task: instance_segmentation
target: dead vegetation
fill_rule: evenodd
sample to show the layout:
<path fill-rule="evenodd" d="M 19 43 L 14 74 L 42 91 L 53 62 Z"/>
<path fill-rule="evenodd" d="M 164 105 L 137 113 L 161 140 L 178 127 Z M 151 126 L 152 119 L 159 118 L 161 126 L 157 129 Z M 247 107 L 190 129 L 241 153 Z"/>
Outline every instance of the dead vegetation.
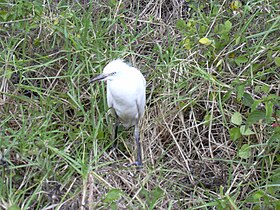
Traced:
<path fill-rule="evenodd" d="M 207 49 L 196 43 L 190 51 L 181 46 L 185 37 L 175 26 L 179 19 L 187 22 L 204 13 L 207 18 L 216 4 L 221 6 L 216 18 L 210 19 L 211 27 L 217 24 L 217 19 L 228 18 L 229 3 L 225 1 L 216 1 L 212 4 L 203 2 L 168 0 L 134 1 L 92 1 L 74 2 L 60 1 L 52 2 L 46 1 L 43 9 L 35 3 L 29 9 L 34 16 L 29 17 L 25 14 L 15 16 L 16 20 L 35 24 L 34 29 L 19 25 L 15 21 L 2 20 L 0 31 L 2 52 L 0 75 L 0 103 L 1 173 L 0 205 L 4 210 L 14 206 L 18 209 L 188 209 L 223 209 L 254 208 L 256 200 L 247 198 L 268 182 L 265 174 L 275 173 L 280 161 L 275 159 L 279 146 L 269 147 L 266 143 L 271 130 L 256 124 L 252 128 L 257 134 L 235 142 L 231 140 L 229 132 L 232 113 L 238 111 L 245 114 L 248 108 L 237 101 L 238 94 L 233 91 L 232 82 L 239 75 L 241 81 L 246 81 L 250 76 L 244 74 L 250 63 L 235 68 L 227 56 L 234 51 L 243 49 L 243 45 L 229 45 L 217 55 L 206 54 Z M 123 163 L 132 162 L 135 145 L 130 131 L 123 130 L 118 138 L 118 148 L 110 151 L 112 122 L 106 111 L 103 86 L 87 87 L 86 82 L 91 76 L 101 70 L 107 62 L 116 57 L 122 57 L 141 69 L 147 79 L 147 109 L 141 126 L 143 151 L 144 168 L 139 171 L 133 168 L 124 167 Z M 273 94 L 279 95 L 279 73 L 271 72 L 266 73 L 267 79 L 252 79 L 252 85 L 265 83 Z M 248 141 L 253 143 L 250 157 L 244 159 L 237 157 L 241 145 Z M 264 59 L 260 61 L 264 67 L 274 65 Z M 279 201 L 276 193 L 271 195 L 273 202 Z M 13 30 L 13 27 L 25 27 L 26 31 Z M 220 55 L 223 59 L 220 67 L 216 62 Z M 246 89 L 253 95 L 253 87 Z M 230 92 L 229 97 L 224 101 L 225 95 Z M 257 37 L 251 44 L 258 43 Z M 262 58 L 263 54 L 259 54 L 256 58 Z M 202 6 L 196 10 L 193 6 Z M 210 35 L 215 32 L 209 29 Z M 274 5 L 273 1 L 267 7 Z"/>

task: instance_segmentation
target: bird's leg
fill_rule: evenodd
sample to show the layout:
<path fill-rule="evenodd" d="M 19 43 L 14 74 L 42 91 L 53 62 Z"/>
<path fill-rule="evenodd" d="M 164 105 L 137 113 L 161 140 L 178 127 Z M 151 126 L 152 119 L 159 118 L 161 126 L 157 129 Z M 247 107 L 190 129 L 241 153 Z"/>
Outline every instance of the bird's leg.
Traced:
<path fill-rule="evenodd" d="M 119 122 L 118 116 L 116 114 L 115 118 L 115 122 L 113 130 L 112 140 L 113 142 L 113 146 L 111 147 L 116 148 L 117 146 L 117 140 L 116 142 L 118 130 Z"/>
<path fill-rule="evenodd" d="M 136 166 L 141 166 L 143 165 L 142 162 L 141 147 L 140 142 L 140 138 L 138 124 L 136 124 L 135 127 L 134 135 L 137 147 L 137 161 L 136 164 L 135 162 Z"/>

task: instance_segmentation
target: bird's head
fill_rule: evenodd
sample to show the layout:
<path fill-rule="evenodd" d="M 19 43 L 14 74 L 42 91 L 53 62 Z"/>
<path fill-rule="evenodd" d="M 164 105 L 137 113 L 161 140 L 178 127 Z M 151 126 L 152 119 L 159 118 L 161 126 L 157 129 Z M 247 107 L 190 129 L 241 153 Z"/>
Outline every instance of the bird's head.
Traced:
<path fill-rule="evenodd" d="M 119 59 L 115 60 L 114 60 L 107 64 L 104 69 L 102 74 L 99 75 L 90 80 L 90 84 L 91 82 L 100 81 L 113 80 L 115 78 L 127 69 L 131 67 L 130 66 L 126 64 L 123 60 Z"/>

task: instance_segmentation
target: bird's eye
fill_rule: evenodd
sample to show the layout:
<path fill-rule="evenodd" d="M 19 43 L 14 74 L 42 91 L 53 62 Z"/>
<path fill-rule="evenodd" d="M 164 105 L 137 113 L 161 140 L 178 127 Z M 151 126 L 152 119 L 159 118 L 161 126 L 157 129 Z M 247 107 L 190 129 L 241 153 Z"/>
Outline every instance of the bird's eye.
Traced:
<path fill-rule="evenodd" d="M 111 75 L 115 75 L 116 73 L 117 72 L 112 72 Z"/>

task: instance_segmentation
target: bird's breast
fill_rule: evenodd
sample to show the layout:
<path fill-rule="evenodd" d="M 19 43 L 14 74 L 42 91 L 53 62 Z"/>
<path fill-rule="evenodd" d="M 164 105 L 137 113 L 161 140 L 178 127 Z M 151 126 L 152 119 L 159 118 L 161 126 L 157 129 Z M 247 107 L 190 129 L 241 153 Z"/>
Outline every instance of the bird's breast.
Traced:
<path fill-rule="evenodd" d="M 134 125 L 137 123 L 139 116 L 137 104 L 137 98 L 141 92 L 136 84 L 130 81 L 125 80 L 127 81 L 117 80 L 119 81 L 108 81 L 107 86 L 107 98 L 108 106 L 113 108 L 120 119 L 122 123 L 125 127 L 129 127 Z"/>

